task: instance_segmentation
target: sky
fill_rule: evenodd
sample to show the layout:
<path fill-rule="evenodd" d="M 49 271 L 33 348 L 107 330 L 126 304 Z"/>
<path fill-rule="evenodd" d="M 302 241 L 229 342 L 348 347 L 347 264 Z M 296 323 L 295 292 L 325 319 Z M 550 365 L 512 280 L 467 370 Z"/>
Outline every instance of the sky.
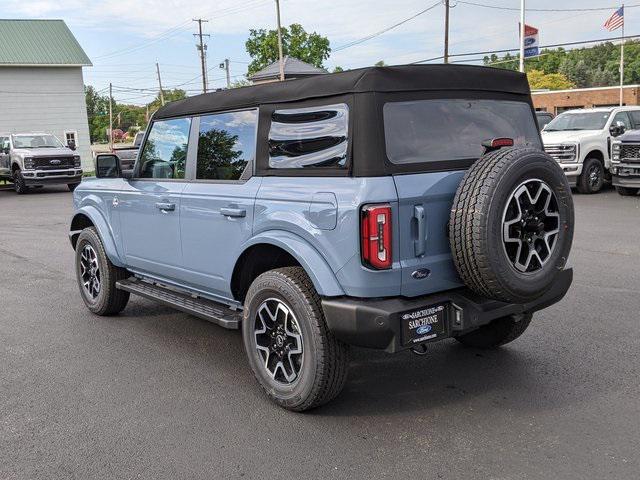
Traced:
<path fill-rule="evenodd" d="M 225 72 L 218 67 L 225 58 L 229 58 L 232 81 L 244 78 L 250 60 L 243 46 L 251 28 L 276 28 L 275 0 L 132 0 L 126 3 L 110 0 L 2 0 L 2 18 L 53 18 L 65 20 L 94 65 L 84 69 L 85 83 L 104 91 L 112 81 L 114 87 L 114 99 L 123 102 L 142 105 L 153 98 L 158 86 L 155 63 L 159 63 L 163 88 L 184 88 L 190 95 L 199 93 L 201 88 L 200 66 L 194 33 L 198 30 L 193 18 L 205 18 L 204 33 L 208 34 L 207 64 L 210 89 L 226 85 Z M 350 69 L 372 65 L 381 59 L 389 65 L 410 63 L 442 55 L 445 7 L 436 0 L 281 0 L 282 24 L 300 23 L 309 32 L 315 32 L 328 37 L 333 52 L 324 65 L 330 70 L 337 66 Z M 450 0 L 450 54 L 456 54 L 514 48 L 518 47 L 519 0 Z M 526 23 L 539 28 L 541 45 L 605 38 L 616 38 L 620 33 L 606 31 L 602 25 L 617 7 L 615 0 L 527 0 Z M 625 8 L 626 35 L 640 34 L 632 27 L 640 22 L 640 1 L 630 1 Z M 454 58 L 469 63 L 481 63 L 482 54 Z M 393 29 L 365 41 L 354 43 L 412 17 L 416 16 Z M 572 9 L 582 11 L 539 11 Z M 415 15 L 432 6 L 430 10 L 420 15 Z"/>

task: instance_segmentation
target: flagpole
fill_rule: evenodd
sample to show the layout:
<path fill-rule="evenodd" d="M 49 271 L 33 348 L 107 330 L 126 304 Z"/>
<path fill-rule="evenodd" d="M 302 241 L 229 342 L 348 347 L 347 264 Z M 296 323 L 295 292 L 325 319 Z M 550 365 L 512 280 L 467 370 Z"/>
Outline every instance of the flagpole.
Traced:
<path fill-rule="evenodd" d="M 524 72 L 524 47 L 525 37 L 524 39 L 525 33 L 525 0 L 521 0 L 520 25 L 520 48 L 519 71 Z"/>
<path fill-rule="evenodd" d="M 623 21 L 622 26 L 621 51 L 620 49 L 620 84 L 619 103 L 621 107 L 623 104 L 623 97 L 624 75 L 624 41 L 625 37 L 624 30 L 624 4 L 622 4 Z"/>

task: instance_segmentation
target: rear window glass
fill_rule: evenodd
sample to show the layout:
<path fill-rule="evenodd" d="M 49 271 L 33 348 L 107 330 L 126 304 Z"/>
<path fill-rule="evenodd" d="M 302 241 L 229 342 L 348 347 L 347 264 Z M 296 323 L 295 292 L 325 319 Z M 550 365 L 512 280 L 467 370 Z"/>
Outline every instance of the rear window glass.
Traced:
<path fill-rule="evenodd" d="M 348 142 L 348 106 L 344 104 L 331 105 L 293 109 L 276 110 L 273 114 L 269 135 L 269 167 L 277 169 L 290 168 L 340 168 L 346 165 Z"/>
<path fill-rule="evenodd" d="M 482 141 L 500 137 L 513 138 L 515 145 L 531 145 L 541 148 L 539 136 L 530 105 L 525 102 L 498 100 L 439 99 L 386 103 L 383 108 L 386 150 L 389 160 L 395 164 L 410 164 L 479 158 L 483 153 Z"/>

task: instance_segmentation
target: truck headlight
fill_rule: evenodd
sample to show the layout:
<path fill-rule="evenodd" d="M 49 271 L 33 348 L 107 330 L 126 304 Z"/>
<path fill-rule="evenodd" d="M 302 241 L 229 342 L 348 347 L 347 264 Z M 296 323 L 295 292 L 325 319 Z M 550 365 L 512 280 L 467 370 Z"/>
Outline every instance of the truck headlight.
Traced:
<path fill-rule="evenodd" d="M 612 162 L 616 163 L 620 162 L 621 147 L 621 143 L 620 142 L 616 142 L 612 144 L 612 153 L 611 158 Z"/>
<path fill-rule="evenodd" d="M 23 160 L 24 168 L 28 170 L 30 170 L 34 168 L 34 161 L 32 157 L 25 157 Z"/>
<path fill-rule="evenodd" d="M 74 155 L 73 160 L 74 158 L 74 166 L 76 167 L 80 167 L 81 165 L 81 159 L 79 155 Z"/>

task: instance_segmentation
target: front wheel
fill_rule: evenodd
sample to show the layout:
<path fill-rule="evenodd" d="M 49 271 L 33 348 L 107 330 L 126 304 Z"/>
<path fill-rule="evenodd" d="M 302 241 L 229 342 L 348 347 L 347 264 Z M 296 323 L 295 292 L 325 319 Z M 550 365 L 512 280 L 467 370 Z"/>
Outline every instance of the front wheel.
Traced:
<path fill-rule="evenodd" d="M 599 192 L 602 188 L 604 184 L 604 167 L 601 161 L 596 158 L 587 158 L 584 163 L 582 173 L 578 179 L 577 188 L 580 193 L 587 194 L 591 194 Z"/>
<path fill-rule="evenodd" d="M 29 189 L 20 170 L 16 169 L 13 173 L 13 178 L 14 188 L 17 194 L 24 194 L 28 193 Z"/>
<path fill-rule="evenodd" d="M 627 187 L 616 186 L 615 188 L 617 193 L 622 196 L 633 196 L 637 195 L 640 190 L 640 189 Z"/>
<path fill-rule="evenodd" d="M 108 259 L 101 240 L 95 228 L 91 227 L 85 229 L 80 233 L 76 245 L 76 276 L 82 298 L 88 309 L 95 314 L 103 316 L 114 315 L 123 310 L 128 302 L 130 293 L 116 288 L 116 282 L 128 278 L 130 274 L 123 268 L 117 267 Z"/>
<path fill-rule="evenodd" d="M 305 271 L 299 267 L 285 267 L 263 273 L 252 283 L 246 296 L 242 328 L 244 345 L 251 369 L 262 388 L 272 401 L 288 410 L 305 411 L 327 403 L 339 394 L 346 381 L 348 366 L 348 347 L 333 336 L 326 324 L 318 295 Z"/>
<path fill-rule="evenodd" d="M 468 333 L 455 338 L 464 345 L 470 347 L 487 349 L 494 348 L 507 344 L 521 336 L 530 324 L 533 315 L 529 313 L 517 316 L 511 316 L 499 318 L 484 326 L 469 333 Z"/>

